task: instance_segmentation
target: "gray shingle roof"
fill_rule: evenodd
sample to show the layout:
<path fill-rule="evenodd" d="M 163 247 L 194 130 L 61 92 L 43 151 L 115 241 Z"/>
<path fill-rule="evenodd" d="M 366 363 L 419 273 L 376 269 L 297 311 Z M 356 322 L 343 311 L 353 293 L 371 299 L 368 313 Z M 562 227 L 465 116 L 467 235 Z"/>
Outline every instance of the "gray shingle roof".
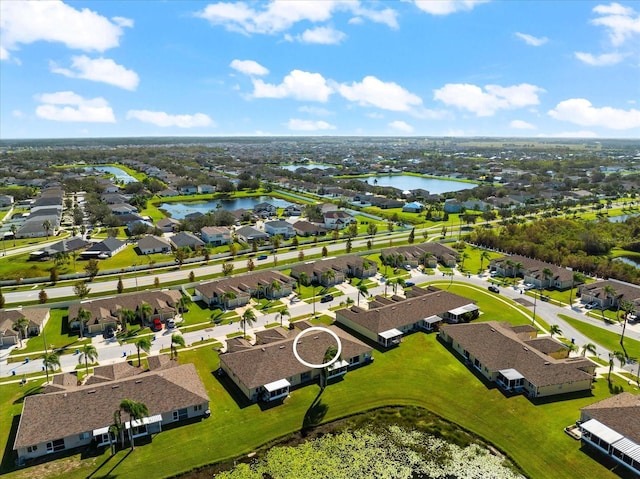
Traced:
<path fill-rule="evenodd" d="M 640 395 L 628 392 L 624 392 L 585 407 L 581 409 L 583 415 L 596 420 L 602 423 L 635 442 L 640 443 Z"/>

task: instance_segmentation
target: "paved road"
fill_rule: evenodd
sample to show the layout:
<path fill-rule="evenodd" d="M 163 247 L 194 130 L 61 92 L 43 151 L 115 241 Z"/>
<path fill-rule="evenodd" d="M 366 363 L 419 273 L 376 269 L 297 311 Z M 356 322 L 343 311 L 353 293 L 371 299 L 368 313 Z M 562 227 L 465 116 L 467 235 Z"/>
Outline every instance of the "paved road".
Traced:
<path fill-rule="evenodd" d="M 544 302 L 536 301 L 536 318 L 543 320 L 548 324 L 557 324 L 561 327 L 564 337 L 573 338 L 579 347 L 591 340 L 575 330 L 556 315 L 560 313 L 614 332 L 620 335 L 620 325 L 604 325 L 602 321 L 587 317 L 583 314 L 567 307 L 563 308 Z M 212 324 L 210 328 L 191 332 L 181 333 L 179 328 L 175 330 L 156 333 L 152 342 L 151 354 L 158 354 L 161 349 L 169 349 L 171 341 L 171 335 L 175 332 L 182 334 L 188 347 L 194 343 L 203 340 L 215 339 L 223 343 L 227 335 L 243 331 L 239 321 L 233 324 L 217 326 Z M 500 295 L 487 291 L 489 277 L 474 275 L 468 276 L 456 272 L 453 279 L 458 284 L 481 288 L 482 293 L 499 300 L 508 298 L 525 303 L 529 310 L 533 310 L 533 299 L 520 293 L 520 290 L 509 287 L 500 288 Z M 99 363 L 103 365 L 136 358 L 136 349 L 134 345 L 121 345 L 116 341 L 103 339 L 100 335 L 91 339 L 99 354 Z M 42 360 L 36 359 L 27 362 L 6 364 L 9 349 L 1 349 L 0 354 L 0 377 L 7 377 L 15 374 L 18 381 L 21 375 L 43 371 Z M 326 303 L 315 302 L 316 314 L 334 314 L 328 309 L 337 306 L 349 297 L 358 303 L 358 292 L 355 286 L 344 283 L 336 286 L 344 295 L 336 296 L 333 301 Z M 312 314 L 314 306 L 302 301 L 290 302 L 293 296 L 283 299 L 293 318 Z M 412 270 L 412 280 L 417 284 L 441 280 L 439 286 L 445 289 L 452 278 L 421 274 L 418 270 Z M 248 334 L 263 329 L 266 324 L 281 321 L 277 313 L 263 314 L 257 310 L 257 321 L 253 327 L 246 330 Z M 62 371 L 74 371 L 78 363 L 78 356 L 74 354 L 60 356 Z M 626 336 L 640 341 L 640 324 L 627 326 Z M 385 289 L 383 283 L 368 289 L 371 295 L 383 294 Z M 597 356 L 607 360 L 609 351 L 597 344 Z M 638 366 L 630 364 L 625 368 L 635 374 Z M 524 314 L 513 307 L 513 314 Z M 364 306 L 365 301 L 361 296 L 359 302 Z M 288 326 L 288 321 L 285 317 L 282 324 Z M 505 307 L 511 303 L 505 300 Z"/>

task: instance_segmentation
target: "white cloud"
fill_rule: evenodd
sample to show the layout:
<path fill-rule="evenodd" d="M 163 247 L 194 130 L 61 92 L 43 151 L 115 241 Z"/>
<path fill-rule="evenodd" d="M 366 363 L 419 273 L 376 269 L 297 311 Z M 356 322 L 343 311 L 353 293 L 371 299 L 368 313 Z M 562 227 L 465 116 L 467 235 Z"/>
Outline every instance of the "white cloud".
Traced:
<path fill-rule="evenodd" d="M 446 15 L 461 11 L 468 11 L 473 9 L 476 5 L 490 1 L 488 0 L 414 0 L 415 5 L 421 10 L 432 15 Z"/>
<path fill-rule="evenodd" d="M 173 115 L 160 111 L 138 110 L 128 110 L 126 117 L 128 119 L 136 119 L 143 122 L 152 124 L 161 127 L 170 127 L 189 128 L 200 127 L 215 126 L 214 122 L 208 115 L 201 113 L 197 113 L 193 115 L 183 114 L 185 115 Z"/>
<path fill-rule="evenodd" d="M 248 4 L 244 2 L 231 3 L 225 2 L 220 2 L 207 5 L 203 10 L 195 13 L 196 17 L 207 20 L 213 25 L 222 25 L 228 30 L 246 34 L 274 34 L 286 31 L 299 22 L 321 23 L 330 20 L 335 12 L 341 10 L 350 11 L 359 16 L 374 22 L 386 24 L 392 28 L 397 28 L 397 14 L 393 9 L 374 10 L 362 7 L 359 1 L 351 1 L 347 2 L 332 0 L 315 1 L 297 0 L 273 0 L 268 3 L 264 2 Z"/>
<path fill-rule="evenodd" d="M 600 16 L 590 21 L 593 25 L 602 26 L 608 31 L 610 41 L 615 46 L 620 46 L 633 37 L 640 34 L 640 15 L 632 7 L 625 7 L 617 3 L 612 3 L 609 5 L 598 5 L 592 11 Z"/>
<path fill-rule="evenodd" d="M 78 10 L 57 0 L 47 1 L 0 1 L 0 28 L 2 35 L 3 47 L 7 50 L 13 50 L 18 49 L 20 44 L 27 45 L 38 41 L 57 42 L 62 43 L 69 48 L 87 51 L 103 51 L 118 46 L 120 37 L 123 33 L 123 26 L 130 26 L 132 22 L 118 16 L 114 22 L 86 8 Z"/>
<path fill-rule="evenodd" d="M 616 52 L 598 55 L 594 55 L 590 53 L 576 52 L 574 54 L 576 58 L 586 64 L 593 66 L 607 66 L 614 65 L 620 63 L 624 59 L 626 55 Z"/>
<path fill-rule="evenodd" d="M 534 85 L 524 83 L 519 85 L 504 87 L 497 85 L 485 85 L 484 90 L 480 87 L 472 84 L 447 84 L 434 92 L 434 98 L 446 104 L 475 113 L 478 116 L 492 116 L 497 111 L 503 109 L 512 109 L 539 104 L 538 93 L 546 91 Z"/>
<path fill-rule="evenodd" d="M 315 27 L 317 28 L 305 30 L 301 35 L 297 37 L 299 41 L 303 43 L 320 44 L 338 44 L 346 38 L 346 34 L 331 27 Z"/>
<path fill-rule="evenodd" d="M 512 128 L 517 129 L 533 130 L 538 129 L 534 125 L 525 121 L 521 120 L 515 120 L 511 121 L 509 126 Z"/>
<path fill-rule="evenodd" d="M 326 102 L 333 91 L 322 75 L 298 70 L 293 70 L 284 78 L 282 83 L 278 85 L 269 84 L 259 79 L 253 79 L 254 90 L 253 97 L 258 98 L 292 98 L 304 101 L 311 101 Z"/>
<path fill-rule="evenodd" d="M 63 92 L 47 93 L 43 94 L 36 97 L 42 104 L 36 108 L 36 115 L 40 118 L 54 121 L 71 122 L 92 122 L 115 123 L 115 117 L 112 109 L 104 98 L 99 97 L 91 99 L 86 99 L 79 95 L 71 91 L 61 91 Z"/>
<path fill-rule="evenodd" d="M 20 119 L 25 118 L 26 115 L 20 110 L 17 109 L 12 111 L 12 116 Z"/>
<path fill-rule="evenodd" d="M 241 60 L 235 59 L 231 62 L 230 67 L 242 73 L 247 75 L 260 76 L 268 74 L 270 72 L 267 68 L 252 60 Z"/>
<path fill-rule="evenodd" d="M 300 107 L 299 106 L 298 111 L 305 113 L 307 113 L 318 116 L 329 116 L 333 114 L 334 113 L 324 108 L 313 106 L 304 105 Z"/>
<path fill-rule="evenodd" d="M 7 49 L 0 45 L 0 60 L 7 60 L 9 59 L 10 55 Z"/>
<path fill-rule="evenodd" d="M 598 136 L 597 134 L 591 131 L 587 130 L 581 130 L 583 131 L 567 132 L 561 132 L 550 134 L 543 134 L 537 135 L 538 137 L 553 138 L 597 138 Z"/>
<path fill-rule="evenodd" d="M 119 26 L 125 28 L 133 28 L 134 24 L 133 20 L 128 18 L 117 16 L 111 18 L 113 22 L 117 24 Z"/>
<path fill-rule="evenodd" d="M 360 82 L 352 82 L 351 85 L 343 84 L 338 85 L 337 89 L 340 94 L 349 101 L 356 102 L 362 106 L 371 106 L 393 111 L 408 111 L 415 107 L 422 106 L 422 99 L 416 95 L 411 93 L 399 85 L 393 82 L 384 82 L 373 76 L 367 76 Z"/>
<path fill-rule="evenodd" d="M 298 131 L 308 131 L 331 130 L 335 130 L 336 127 L 324 121 L 320 121 L 297 119 L 294 118 L 289 120 L 286 125 L 288 129 Z"/>
<path fill-rule="evenodd" d="M 532 35 L 527 34 L 518 32 L 516 32 L 516 36 L 523 40 L 527 45 L 538 47 L 543 45 L 548 42 L 548 37 L 536 37 Z"/>
<path fill-rule="evenodd" d="M 366 114 L 367 117 L 373 119 L 383 119 L 384 117 L 384 115 L 382 113 L 378 112 L 371 112 Z"/>
<path fill-rule="evenodd" d="M 62 68 L 54 63 L 51 64 L 51 71 L 72 78 L 78 78 L 110 84 L 124 89 L 133 91 L 137 88 L 139 81 L 139 77 L 136 72 L 129 70 L 110 59 L 103 58 L 91 59 L 84 55 L 79 56 L 73 56 L 71 69 Z"/>
<path fill-rule="evenodd" d="M 403 121 L 393 121 L 388 124 L 389 127 L 395 130 L 400 131 L 406 133 L 412 133 L 415 129 L 410 125 Z"/>
<path fill-rule="evenodd" d="M 567 121 L 582 126 L 601 126 L 609 129 L 620 130 L 635 128 L 640 127 L 640 110 L 634 109 L 626 110 L 609 107 L 596 108 L 588 100 L 579 98 L 574 99 L 564 100 L 556 105 L 555 109 L 550 110 L 548 113 L 552 118 L 563 121 Z"/>

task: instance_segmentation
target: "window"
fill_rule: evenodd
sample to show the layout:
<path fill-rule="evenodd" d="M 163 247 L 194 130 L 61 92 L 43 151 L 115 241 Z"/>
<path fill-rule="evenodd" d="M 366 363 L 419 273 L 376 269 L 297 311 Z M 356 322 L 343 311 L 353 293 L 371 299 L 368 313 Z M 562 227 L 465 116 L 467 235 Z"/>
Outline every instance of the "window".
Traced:
<path fill-rule="evenodd" d="M 27 452 L 31 453 L 32 452 L 37 451 L 37 445 L 33 445 L 35 446 L 30 446 L 27 448 Z"/>
<path fill-rule="evenodd" d="M 176 411 L 173 411 L 173 419 L 174 421 L 187 419 L 188 415 L 187 407 Z"/>
<path fill-rule="evenodd" d="M 350 358 L 349 359 L 349 364 L 352 365 L 359 364 L 360 360 L 360 356 L 355 356 Z"/>
<path fill-rule="evenodd" d="M 47 450 L 48 453 L 60 451 L 65 449 L 65 446 L 64 439 L 59 439 L 53 441 L 47 442 L 46 446 Z"/>
<path fill-rule="evenodd" d="M 194 406 L 193 410 L 195 411 L 193 412 L 200 411 L 202 410 L 202 405 L 196 405 L 197 406 Z"/>
<path fill-rule="evenodd" d="M 89 432 L 84 432 L 79 435 L 79 440 L 85 440 L 90 438 L 90 436 Z"/>

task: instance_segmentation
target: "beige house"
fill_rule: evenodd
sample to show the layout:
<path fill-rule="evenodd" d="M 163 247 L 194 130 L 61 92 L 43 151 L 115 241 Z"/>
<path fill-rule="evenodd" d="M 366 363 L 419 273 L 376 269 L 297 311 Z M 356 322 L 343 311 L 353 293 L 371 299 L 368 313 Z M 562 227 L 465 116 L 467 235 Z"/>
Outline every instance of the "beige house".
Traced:
<path fill-rule="evenodd" d="M 336 322 L 385 347 L 397 346 L 402 341 L 402 336 L 408 333 L 421 330 L 428 331 L 432 330 L 444 321 L 457 322 L 466 318 L 473 319 L 477 317 L 479 313 L 478 307 L 469 299 L 433 287 L 425 288 L 413 287 L 406 298 L 395 296 L 390 299 L 379 297 L 369 304 L 369 310 L 357 306 L 336 310 Z"/>
<path fill-rule="evenodd" d="M 438 262 L 448 267 L 456 267 L 459 254 L 456 250 L 448 246 L 434 242 L 428 242 L 426 243 L 416 244 L 383 249 L 381 252 L 381 257 L 390 258 L 392 266 L 401 267 L 408 265 L 415 267 L 421 265 L 431 268 L 435 268 Z"/>
<path fill-rule="evenodd" d="M 220 370 L 227 375 L 249 400 L 253 402 L 262 401 L 267 402 L 279 400 L 288 396 L 291 388 L 318 380 L 322 370 L 315 368 L 311 368 L 301 363 L 294 355 L 293 344 L 298 333 L 310 327 L 309 323 L 303 321 L 294 323 L 296 329 L 273 328 L 256 334 L 256 344 L 252 345 L 244 339 L 236 338 L 228 341 L 227 352 L 220 355 Z M 332 364 L 328 369 L 328 380 L 344 376 L 348 370 L 359 365 L 368 364 L 372 357 L 372 348 L 339 328 L 334 326 L 327 327 L 339 337 L 342 345 L 341 359 Z M 313 364 L 321 364 L 329 346 L 337 347 L 335 339 L 327 332 L 311 331 L 297 342 L 297 352 L 304 361 Z"/>
<path fill-rule="evenodd" d="M 163 427 L 191 419 L 209 417 L 209 397 L 193 364 L 178 365 L 174 360 L 171 365 L 163 368 L 99 383 L 82 386 L 59 384 L 56 391 L 42 394 L 28 395 L 25 399 L 13 449 L 17 454 L 19 464 L 23 464 L 28 460 L 55 453 L 88 446 L 92 443 L 99 447 L 106 446 L 117 439 L 109 432 L 109 428 L 114 422 L 114 412 L 119 410 L 119 404 L 124 398 L 143 403 L 149 408 L 149 416 L 139 421 L 130 421 L 124 412 L 121 417 L 125 430 L 131 429 L 134 438 L 160 433 Z"/>
<path fill-rule="evenodd" d="M 14 328 L 17 321 L 22 318 L 26 318 L 29 322 L 26 333 L 27 337 L 39 335 L 44 328 L 50 316 L 50 310 L 47 308 L 25 308 L 23 309 L 0 310 L 0 346 L 13 345 L 18 344 L 23 333 L 18 331 Z"/>
<path fill-rule="evenodd" d="M 571 270 L 549 263 L 519 255 L 511 255 L 501 258 L 493 259 L 490 264 L 491 269 L 497 272 L 499 276 L 512 277 L 521 276 L 525 283 L 529 283 L 540 289 L 545 288 L 547 289 L 552 288 L 562 290 L 570 288 L 575 284 L 573 278 L 574 274 Z M 545 276 L 545 270 L 549 271 L 551 275 Z"/>
<path fill-rule="evenodd" d="M 512 326 L 511 324 L 489 321 L 482 323 L 444 325 L 440 328 L 439 337 L 464 359 L 465 363 L 506 391 L 522 392 L 533 398 L 550 396 L 579 391 L 590 391 L 593 380 L 596 364 L 585 358 L 569 358 L 566 346 L 552 338 L 536 338 L 534 328 L 530 326 Z"/>
<path fill-rule="evenodd" d="M 326 287 L 341 283 L 345 280 L 345 277 L 354 277 L 362 279 L 376 275 L 378 265 L 374 262 L 356 255 L 347 255 L 338 257 L 299 264 L 292 267 L 290 275 L 297 280 L 303 272 L 308 279 L 307 284 L 314 283 L 319 284 Z"/>

